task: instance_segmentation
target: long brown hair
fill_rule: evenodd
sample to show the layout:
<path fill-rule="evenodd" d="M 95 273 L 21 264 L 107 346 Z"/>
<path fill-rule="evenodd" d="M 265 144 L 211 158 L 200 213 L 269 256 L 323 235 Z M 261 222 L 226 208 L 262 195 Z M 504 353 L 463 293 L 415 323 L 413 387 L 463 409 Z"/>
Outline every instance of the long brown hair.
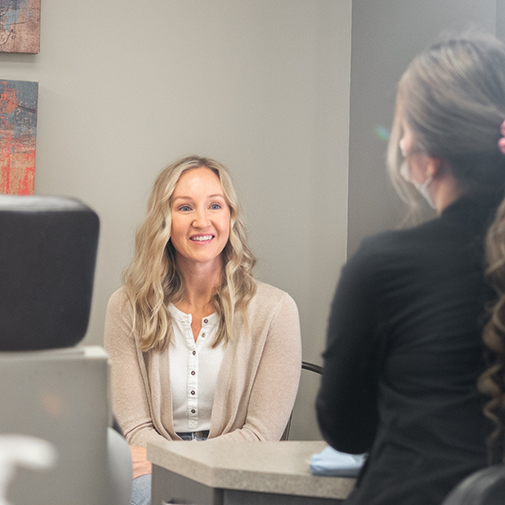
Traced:
<path fill-rule="evenodd" d="M 487 261 L 486 279 L 496 293 L 496 301 L 492 306 L 489 320 L 483 331 L 483 340 L 494 356 L 492 364 L 479 380 L 479 388 L 492 397 L 485 407 L 485 414 L 495 422 L 496 429 L 492 437 L 503 431 L 505 404 L 505 202 L 503 201 L 505 185 L 505 158 L 498 148 L 501 124 L 505 119 L 505 45 L 493 36 L 475 31 L 456 36 L 446 35 L 413 60 L 399 82 L 396 110 L 388 151 L 388 168 L 394 184 L 405 201 L 412 203 L 412 195 L 399 174 L 403 159 L 399 146 L 405 124 L 412 130 L 416 148 L 432 157 L 446 160 L 465 194 L 476 199 L 496 202 L 497 212 L 488 230 L 485 245 Z"/>

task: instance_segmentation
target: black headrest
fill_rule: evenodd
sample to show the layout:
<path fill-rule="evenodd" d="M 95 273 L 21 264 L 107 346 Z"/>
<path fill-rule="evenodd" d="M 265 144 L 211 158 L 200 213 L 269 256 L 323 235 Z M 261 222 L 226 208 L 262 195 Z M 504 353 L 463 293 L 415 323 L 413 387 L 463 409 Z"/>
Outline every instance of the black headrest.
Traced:
<path fill-rule="evenodd" d="M 79 201 L 72 198 L 32 196 L 18 196 L 0 195 L 0 351 L 38 350 L 74 346 L 84 337 L 88 325 L 99 231 L 99 218 L 94 211 Z"/>

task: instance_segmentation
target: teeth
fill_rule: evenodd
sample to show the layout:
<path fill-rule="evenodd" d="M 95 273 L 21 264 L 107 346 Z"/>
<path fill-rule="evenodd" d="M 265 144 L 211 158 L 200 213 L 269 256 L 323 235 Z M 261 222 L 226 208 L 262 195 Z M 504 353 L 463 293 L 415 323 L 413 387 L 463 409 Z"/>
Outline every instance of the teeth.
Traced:
<path fill-rule="evenodd" d="M 210 240 L 214 237 L 211 235 L 207 235 L 205 236 L 196 236 L 191 238 L 191 240 L 196 241 L 203 241 Z"/>

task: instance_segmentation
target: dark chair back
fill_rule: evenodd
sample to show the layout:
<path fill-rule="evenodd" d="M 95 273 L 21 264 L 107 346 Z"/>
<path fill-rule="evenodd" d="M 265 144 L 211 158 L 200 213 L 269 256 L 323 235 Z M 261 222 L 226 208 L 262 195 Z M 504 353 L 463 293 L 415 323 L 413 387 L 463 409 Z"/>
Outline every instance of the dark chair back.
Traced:
<path fill-rule="evenodd" d="M 309 362 L 303 361 L 302 362 L 302 370 L 306 370 L 320 375 L 322 374 L 323 368 L 320 366 Z M 292 412 L 291 414 L 285 429 L 281 438 L 281 440 L 288 440 L 291 426 L 292 418 Z"/>
<path fill-rule="evenodd" d="M 505 465 L 494 465 L 480 470 L 470 475 L 454 488 L 454 490 L 447 496 L 442 505 L 503 505 L 505 502 Z"/>
<path fill-rule="evenodd" d="M 94 211 L 79 201 L 71 198 L 32 196 L 18 196 L 0 195 L 0 351 L 16 351 L 50 349 L 74 346 L 84 337 L 88 324 L 92 293 L 100 219 Z"/>

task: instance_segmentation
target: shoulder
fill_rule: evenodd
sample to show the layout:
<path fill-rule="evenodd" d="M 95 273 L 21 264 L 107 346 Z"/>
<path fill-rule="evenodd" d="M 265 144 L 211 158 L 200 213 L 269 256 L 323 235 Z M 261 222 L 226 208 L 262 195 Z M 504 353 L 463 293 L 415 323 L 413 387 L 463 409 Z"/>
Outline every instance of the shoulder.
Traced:
<path fill-rule="evenodd" d="M 118 308 L 123 307 L 128 300 L 128 297 L 126 291 L 124 287 L 121 287 L 115 291 L 110 297 L 108 303 L 108 307 L 113 308 Z"/>
<path fill-rule="evenodd" d="M 256 302 L 266 305 L 270 305 L 278 303 L 284 301 L 289 300 L 294 303 L 294 301 L 290 295 L 286 292 L 276 287 L 266 283 L 256 280 L 255 281 L 257 288 L 254 298 L 258 301 Z"/>
<path fill-rule="evenodd" d="M 292 297 L 286 292 L 272 285 L 259 281 L 255 280 L 257 288 L 256 292 L 250 304 L 250 312 L 259 313 L 257 312 L 268 313 L 274 315 L 280 312 L 298 313 L 296 304 Z"/>
<path fill-rule="evenodd" d="M 125 337 L 132 337 L 132 310 L 126 292 L 125 288 L 120 288 L 113 293 L 110 298 L 108 303 L 105 321 L 104 344 L 106 350 L 110 353 L 120 345 L 123 345 Z"/>
<path fill-rule="evenodd" d="M 349 295 L 354 295 L 362 297 L 373 297 L 391 284 L 392 280 L 404 279 L 404 273 L 408 276 L 413 272 L 419 271 L 420 266 L 424 265 L 433 254 L 436 247 L 438 234 L 433 228 L 437 226 L 434 220 L 413 228 L 387 231 L 372 235 L 364 238 L 358 250 L 350 257 L 342 269 L 339 284 L 339 289 Z"/>
<path fill-rule="evenodd" d="M 130 315 L 132 311 L 130 302 L 126 291 L 124 287 L 118 289 L 110 296 L 107 307 L 107 316 L 125 316 Z"/>
<path fill-rule="evenodd" d="M 372 235 L 364 238 L 359 248 L 353 256 L 349 259 L 348 264 L 356 265 L 368 272 L 381 267 L 390 266 L 396 261 L 406 257 L 413 259 L 416 257 L 422 257 L 424 249 L 433 247 L 433 245 L 439 241 L 441 233 L 439 219 L 434 219 L 418 226 L 406 229 L 396 230 L 392 230 Z"/>
<path fill-rule="evenodd" d="M 284 291 L 271 285 L 256 280 L 257 290 L 248 307 L 247 312 L 248 321 L 251 333 L 254 337 L 251 342 L 256 346 L 263 346 L 262 342 L 269 341 L 272 346 L 274 342 L 279 342 L 280 346 L 290 345 L 297 350 L 300 343 L 300 324 L 299 315 L 296 303 L 290 295 Z M 248 339 L 243 339 L 243 341 L 248 341 Z"/>
<path fill-rule="evenodd" d="M 405 246 L 413 243 L 425 241 L 427 239 L 436 237 L 439 233 L 440 223 L 440 219 L 434 219 L 413 227 L 401 229 L 391 230 L 371 235 L 363 239 L 361 247 L 365 252 L 390 252 L 398 249 L 398 246 Z"/>

